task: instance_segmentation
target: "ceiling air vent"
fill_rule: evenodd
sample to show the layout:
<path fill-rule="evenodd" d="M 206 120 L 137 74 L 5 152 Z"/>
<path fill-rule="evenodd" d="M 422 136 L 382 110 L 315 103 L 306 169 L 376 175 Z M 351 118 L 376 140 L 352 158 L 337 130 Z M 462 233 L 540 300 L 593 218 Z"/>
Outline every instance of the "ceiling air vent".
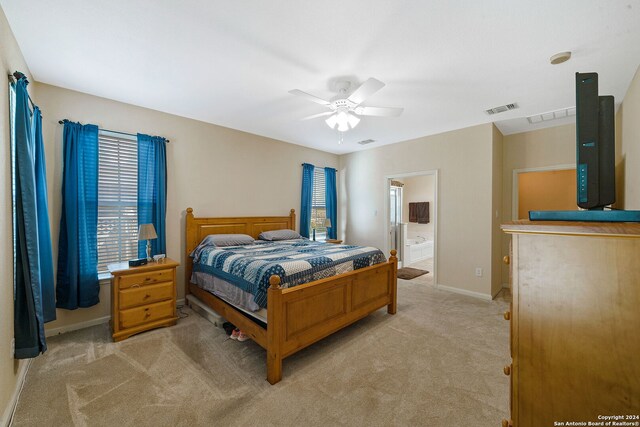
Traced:
<path fill-rule="evenodd" d="M 491 115 L 515 109 L 519 108 L 518 107 L 517 103 L 510 103 L 512 104 L 508 104 L 496 107 L 486 110 L 484 111 L 488 114 Z"/>
<path fill-rule="evenodd" d="M 375 142 L 375 140 L 371 139 L 368 139 L 360 141 L 359 140 L 358 144 L 363 145 L 365 145 Z"/>
<path fill-rule="evenodd" d="M 538 114 L 527 117 L 528 123 L 534 124 L 542 122 L 574 116 L 576 115 L 576 107 L 568 107 L 562 109 L 545 113 Z"/>

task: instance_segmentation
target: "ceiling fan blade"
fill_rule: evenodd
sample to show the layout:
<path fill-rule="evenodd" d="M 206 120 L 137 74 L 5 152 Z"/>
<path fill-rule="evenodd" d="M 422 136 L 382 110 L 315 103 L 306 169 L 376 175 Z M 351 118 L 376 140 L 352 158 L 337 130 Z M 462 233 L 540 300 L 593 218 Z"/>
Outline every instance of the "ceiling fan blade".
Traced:
<path fill-rule="evenodd" d="M 364 116 L 370 116 L 391 117 L 398 116 L 402 114 L 404 108 L 396 107 L 358 107 L 355 111 L 356 114 Z"/>
<path fill-rule="evenodd" d="M 309 120 L 321 117 L 330 115 L 335 113 L 332 111 L 327 111 L 329 112 L 325 112 L 321 113 L 312 115 L 301 119 L 302 120 Z"/>
<path fill-rule="evenodd" d="M 386 85 L 382 82 L 374 78 L 370 78 L 366 81 L 348 97 L 348 100 L 356 104 L 360 104 L 370 96 Z"/>
<path fill-rule="evenodd" d="M 325 106 L 329 106 L 330 102 L 323 99 L 302 91 L 297 89 L 293 89 L 295 90 L 290 90 L 289 93 L 295 95 L 304 97 L 312 101 Z"/>

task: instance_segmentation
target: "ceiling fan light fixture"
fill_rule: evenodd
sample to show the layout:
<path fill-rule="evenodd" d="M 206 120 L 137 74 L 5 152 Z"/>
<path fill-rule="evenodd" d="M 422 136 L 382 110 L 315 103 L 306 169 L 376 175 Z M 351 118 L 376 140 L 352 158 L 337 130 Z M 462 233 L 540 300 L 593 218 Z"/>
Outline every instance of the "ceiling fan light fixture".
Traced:
<path fill-rule="evenodd" d="M 335 114 L 333 114 L 326 119 L 325 122 L 330 128 L 335 129 L 336 126 L 338 122 L 337 115 Z"/>
<path fill-rule="evenodd" d="M 351 129 L 355 128 L 359 123 L 360 121 L 360 119 L 356 116 L 352 114 L 349 114 L 348 117 L 348 123 Z"/>
<path fill-rule="evenodd" d="M 330 128 L 335 129 L 341 132 L 345 132 L 356 127 L 359 124 L 360 120 L 358 117 L 345 111 L 340 111 L 330 116 L 330 117 L 325 120 L 325 122 Z"/>

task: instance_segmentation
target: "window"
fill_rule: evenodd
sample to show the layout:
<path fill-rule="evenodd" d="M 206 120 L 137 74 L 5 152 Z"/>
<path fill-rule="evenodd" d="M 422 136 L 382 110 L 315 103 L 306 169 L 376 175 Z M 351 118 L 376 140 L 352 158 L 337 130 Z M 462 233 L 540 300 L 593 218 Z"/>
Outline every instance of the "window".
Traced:
<path fill-rule="evenodd" d="M 324 223 L 326 216 L 325 187 L 325 172 L 324 168 L 318 168 L 314 168 L 313 191 L 312 201 L 311 224 L 312 229 L 315 228 L 316 232 L 316 240 L 325 240 L 327 231 Z"/>
<path fill-rule="evenodd" d="M 98 274 L 106 273 L 108 264 L 138 258 L 138 242 L 137 238 L 138 226 L 137 203 L 138 177 L 137 140 L 133 137 L 116 136 L 107 131 L 100 131 L 99 136 L 98 212 L 97 233 L 98 259 Z"/>

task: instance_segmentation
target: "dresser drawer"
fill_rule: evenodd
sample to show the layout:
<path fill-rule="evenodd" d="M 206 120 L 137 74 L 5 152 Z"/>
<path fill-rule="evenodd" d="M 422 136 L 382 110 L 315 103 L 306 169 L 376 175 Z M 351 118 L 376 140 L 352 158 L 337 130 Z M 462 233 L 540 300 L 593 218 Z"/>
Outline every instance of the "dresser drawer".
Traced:
<path fill-rule="evenodd" d="M 122 290 L 119 293 L 119 298 L 120 308 L 124 309 L 145 304 L 148 304 L 173 298 L 174 290 L 173 282 L 166 282 L 156 284 L 148 285 L 141 287 L 134 287 Z"/>
<path fill-rule="evenodd" d="M 174 316 L 174 301 L 171 300 L 161 302 L 130 309 L 122 310 L 119 313 L 119 318 L 120 328 L 128 328 L 161 319 Z"/>
<path fill-rule="evenodd" d="M 173 277 L 174 269 L 169 268 L 169 269 L 158 270 L 141 273 L 123 275 L 119 279 L 119 289 L 126 289 L 132 287 L 138 287 L 161 282 L 172 281 Z"/>

